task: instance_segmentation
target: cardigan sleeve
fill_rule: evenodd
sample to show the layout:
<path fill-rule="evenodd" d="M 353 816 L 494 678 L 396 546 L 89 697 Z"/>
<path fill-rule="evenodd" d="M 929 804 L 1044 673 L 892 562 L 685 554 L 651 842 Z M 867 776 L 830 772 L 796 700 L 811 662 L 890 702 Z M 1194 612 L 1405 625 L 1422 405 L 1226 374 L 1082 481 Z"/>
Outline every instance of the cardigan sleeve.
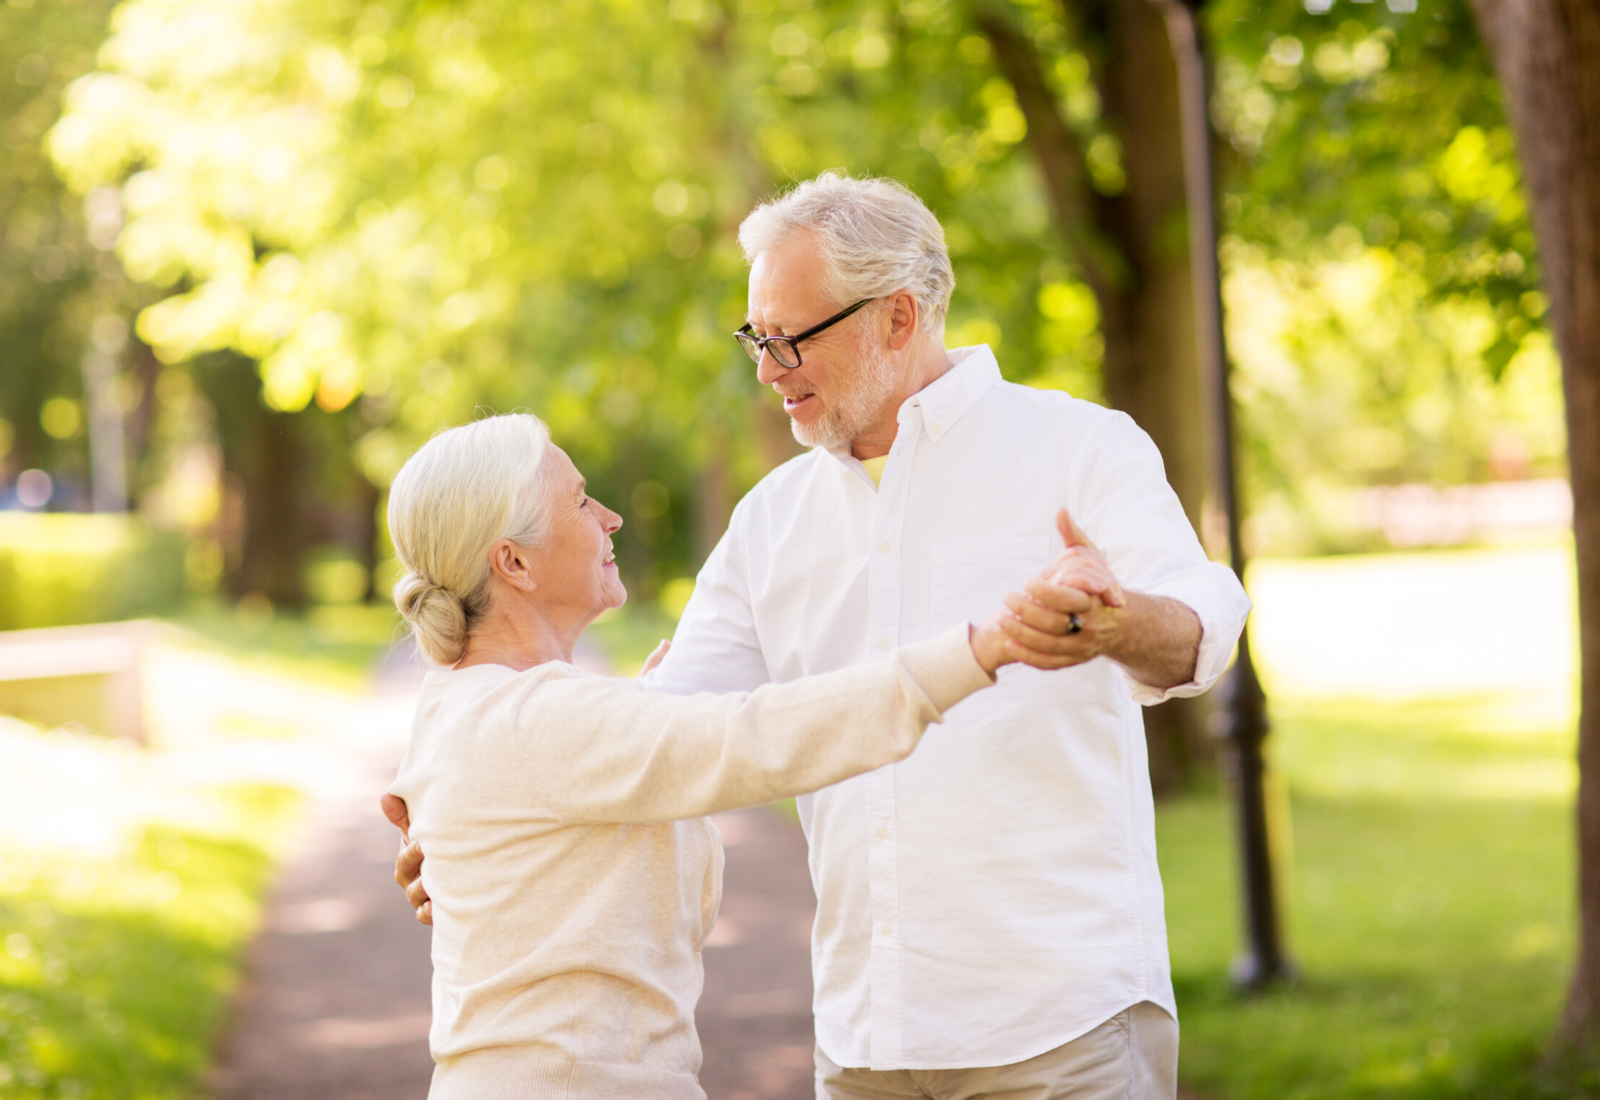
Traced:
<path fill-rule="evenodd" d="M 954 704 L 993 681 L 975 661 L 964 624 L 936 638 L 902 648 L 885 660 L 736 694 L 679 696 L 643 690 L 636 682 L 581 674 L 514 677 L 498 686 L 485 719 L 515 723 L 530 800 L 561 819 L 577 822 L 645 823 L 692 817 L 803 794 L 901 759 L 915 748 L 924 730 Z"/>

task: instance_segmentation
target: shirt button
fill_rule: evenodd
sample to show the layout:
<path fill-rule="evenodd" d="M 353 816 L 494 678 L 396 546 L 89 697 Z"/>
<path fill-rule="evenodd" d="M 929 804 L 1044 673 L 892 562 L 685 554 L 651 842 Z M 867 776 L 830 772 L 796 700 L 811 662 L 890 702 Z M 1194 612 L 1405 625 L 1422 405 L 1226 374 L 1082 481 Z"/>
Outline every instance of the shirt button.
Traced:
<path fill-rule="evenodd" d="M 931 431 L 934 433 L 940 433 L 943 429 L 943 425 L 937 422 L 931 425 Z"/>
<path fill-rule="evenodd" d="M 887 540 L 880 543 L 879 548 L 880 552 L 886 554 L 890 552 L 890 544 Z"/>
<path fill-rule="evenodd" d="M 887 924 L 882 925 L 880 930 L 883 935 L 887 936 L 891 934 L 892 930 L 892 925 L 885 923 Z"/>
<path fill-rule="evenodd" d="M 889 640 L 885 637 L 878 639 L 876 644 L 878 648 L 883 649 L 888 648 L 890 644 Z"/>
<path fill-rule="evenodd" d="M 881 827 L 877 829 L 876 834 L 879 839 L 887 839 L 888 835 L 888 832 L 886 828 Z"/>

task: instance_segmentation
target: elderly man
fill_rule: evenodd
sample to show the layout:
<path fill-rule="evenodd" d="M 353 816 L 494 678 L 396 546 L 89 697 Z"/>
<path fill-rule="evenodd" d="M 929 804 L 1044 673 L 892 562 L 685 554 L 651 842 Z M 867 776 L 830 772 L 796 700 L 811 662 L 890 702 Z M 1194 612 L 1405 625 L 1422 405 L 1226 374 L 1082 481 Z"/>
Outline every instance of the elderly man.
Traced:
<path fill-rule="evenodd" d="M 736 691 L 859 663 L 977 616 L 1054 563 L 1011 608 L 1069 672 L 1007 668 L 996 690 L 958 705 L 912 758 L 799 799 L 819 906 L 813 933 L 818 1097 L 1173 1097 L 1178 1044 L 1140 706 L 1203 691 L 1221 674 L 1250 607 L 1231 571 L 1207 560 L 1166 479 L 1158 450 L 1127 416 L 1080 400 L 1004 382 L 989 347 L 944 348 L 942 328 L 954 281 L 941 226 L 918 198 L 896 183 L 826 174 L 753 211 L 739 231 L 750 269 L 747 323 L 735 335 L 787 409 L 796 438 L 813 450 L 770 473 L 743 500 L 701 573 L 665 660 L 647 676 L 649 687 L 672 692 Z"/>

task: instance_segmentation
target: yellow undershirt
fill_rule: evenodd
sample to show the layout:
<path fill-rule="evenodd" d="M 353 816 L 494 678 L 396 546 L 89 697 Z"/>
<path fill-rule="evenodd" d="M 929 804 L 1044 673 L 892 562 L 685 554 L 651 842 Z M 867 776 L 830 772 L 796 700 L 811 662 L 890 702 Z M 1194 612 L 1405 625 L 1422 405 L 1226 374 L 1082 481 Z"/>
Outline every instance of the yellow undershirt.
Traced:
<path fill-rule="evenodd" d="M 881 481 L 887 458 L 887 454 L 874 458 L 860 460 L 876 486 L 881 487 Z"/>

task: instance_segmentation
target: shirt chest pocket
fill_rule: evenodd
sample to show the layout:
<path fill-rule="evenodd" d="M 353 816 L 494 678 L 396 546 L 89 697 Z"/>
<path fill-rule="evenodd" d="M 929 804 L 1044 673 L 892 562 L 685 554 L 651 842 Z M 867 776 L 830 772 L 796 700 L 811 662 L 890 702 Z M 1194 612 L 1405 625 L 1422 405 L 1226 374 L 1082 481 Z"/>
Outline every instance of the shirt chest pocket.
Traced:
<path fill-rule="evenodd" d="M 1050 550 L 1048 536 L 1036 536 L 969 542 L 935 544 L 932 549 L 930 585 L 930 635 L 962 622 L 982 623 L 1002 607 L 1002 599 L 1007 593 L 1019 590 L 1024 583 L 1048 563 Z"/>

